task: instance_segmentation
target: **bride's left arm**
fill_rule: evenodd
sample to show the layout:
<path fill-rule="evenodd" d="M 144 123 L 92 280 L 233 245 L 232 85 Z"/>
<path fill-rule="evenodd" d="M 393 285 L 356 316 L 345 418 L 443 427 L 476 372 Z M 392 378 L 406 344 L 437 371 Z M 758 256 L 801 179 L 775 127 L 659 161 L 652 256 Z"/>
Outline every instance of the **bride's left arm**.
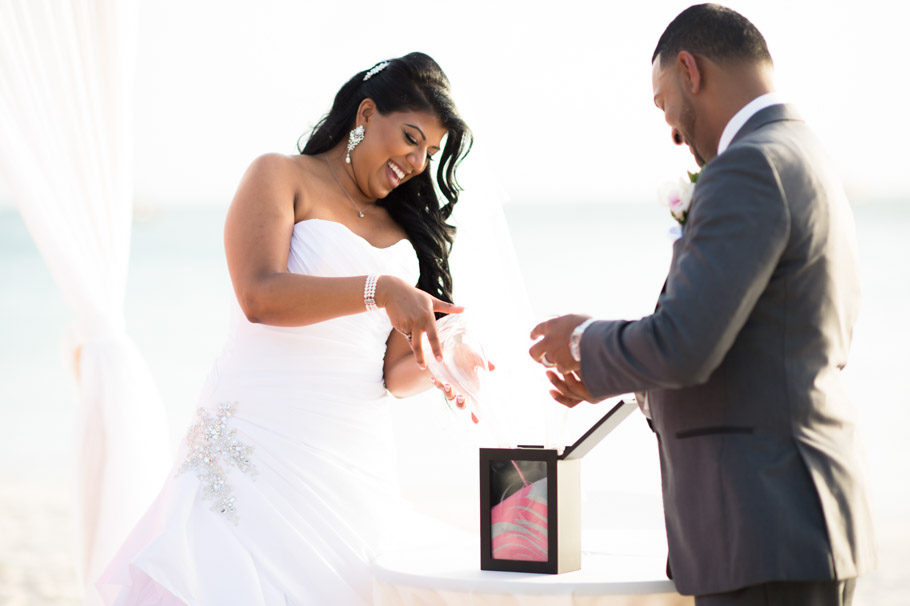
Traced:
<path fill-rule="evenodd" d="M 411 347 L 407 340 L 400 332 L 393 330 L 387 342 L 387 347 L 384 362 L 384 376 L 386 387 L 390 393 L 396 397 L 401 398 L 418 394 L 434 386 L 433 378 L 428 369 L 421 370 L 417 364 Z"/>

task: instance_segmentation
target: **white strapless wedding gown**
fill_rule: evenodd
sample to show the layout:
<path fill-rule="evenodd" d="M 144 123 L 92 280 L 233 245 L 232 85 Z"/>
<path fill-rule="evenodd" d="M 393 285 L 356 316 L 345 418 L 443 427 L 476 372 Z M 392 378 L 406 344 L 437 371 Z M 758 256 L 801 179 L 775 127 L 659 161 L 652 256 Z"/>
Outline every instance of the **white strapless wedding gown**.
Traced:
<path fill-rule="evenodd" d="M 249 323 L 235 305 L 228 342 L 214 366 L 201 397 L 199 415 L 181 445 L 175 466 L 159 495 L 96 584 L 107 604 L 276 605 L 354 605 L 371 603 L 370 561 L 381 545 L 387 520 L 399 510 L 390 414 L 383 379 L 383 359 L 391 325 L 385 312 L 366 312 L 303 327 L 281 328 Z M 339 223 L 310 219 L 294 225 L 287 271 L 322 276 L 349 276 L 373 273 L 394 274 L 413 284 L 418 280 L 418 264 L 412 245 L 405 239 L 387 248 L 377 249 Z"/>

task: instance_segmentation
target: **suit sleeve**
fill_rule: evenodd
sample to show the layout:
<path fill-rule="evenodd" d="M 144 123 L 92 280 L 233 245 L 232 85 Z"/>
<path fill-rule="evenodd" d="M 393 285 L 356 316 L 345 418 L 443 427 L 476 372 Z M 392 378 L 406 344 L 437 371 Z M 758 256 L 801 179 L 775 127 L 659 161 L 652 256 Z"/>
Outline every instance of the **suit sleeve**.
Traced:
<path fill-rule="evenodd" d="M 787 203 L 777 170 L 761 148 L 741 145 L 729 149 L 711 162 L 703 171 L 696 188 L 683 236 L 672 262 L 665 289 L 653 314 L 636 321 L 602 321 L 591 324 L 585 332 L 581 344 L 581 373 L 584 383 L 593 396 L 602 397 L 657 388 L 673 389 L 704 383 L 723 360 L 766 287 L 784 250 L 790 231 Z"/>

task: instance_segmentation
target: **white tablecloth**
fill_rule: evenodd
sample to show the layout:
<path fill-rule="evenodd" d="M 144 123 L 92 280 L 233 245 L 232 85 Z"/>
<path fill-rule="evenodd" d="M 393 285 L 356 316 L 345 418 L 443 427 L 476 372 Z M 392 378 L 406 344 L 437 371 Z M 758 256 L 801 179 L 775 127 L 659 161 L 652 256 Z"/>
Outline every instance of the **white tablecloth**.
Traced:
<path fill-rule="evenodd" d="M 374 598 L 375 606 L 601 606 L 692 606 L 693 598 L 678 595 L 673 583 L 665 578 L 665 552 L 655 549 L 662 539 L 643 531 L 610 530 L 586 534 L 583 538 L 582 567 L 578 571 L 557 575 L 481 571 L 478 539 L 466 537 L 454 544 L 389 552 L 377 558 L 374 575 Z"/>

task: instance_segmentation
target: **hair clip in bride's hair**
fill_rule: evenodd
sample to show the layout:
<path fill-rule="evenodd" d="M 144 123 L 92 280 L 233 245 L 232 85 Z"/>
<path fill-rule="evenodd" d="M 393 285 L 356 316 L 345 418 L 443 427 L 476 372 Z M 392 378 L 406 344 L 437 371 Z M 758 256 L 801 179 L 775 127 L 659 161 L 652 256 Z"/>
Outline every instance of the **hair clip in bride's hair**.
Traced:
<path fill-rule="evenodd" d="M 363 77 L 363 81 L 367 81 L 373 76 L 385 69 L 389 65 L 390 61 L 383 61 L 378 64 L 368 71 Z"/>

